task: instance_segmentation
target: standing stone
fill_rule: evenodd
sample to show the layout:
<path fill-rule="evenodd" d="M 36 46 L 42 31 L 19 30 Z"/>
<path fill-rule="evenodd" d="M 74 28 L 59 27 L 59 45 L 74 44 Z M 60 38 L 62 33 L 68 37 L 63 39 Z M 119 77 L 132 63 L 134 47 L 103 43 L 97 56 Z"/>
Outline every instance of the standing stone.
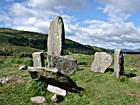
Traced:
<path fill-rule="evenodd" d="M 65 34 L 64 27 L 63 19 L 62 18 L 58 16 L 59 17 L 55 17 L 57 18 L 50 23 L 50 24 L 48 36 L 48 55 L 54 55 L 58 56 L 63 55 L 63 46 Z"/>
<path fill-rule="evenodd" d="M 123 66 L 124 62 L 123 55 L 121 51 L 121 49 L 117 48 L 116 50 L 115 48 L 114 55 L 114 69 L 115 75 L 118 79 L 120 76 L 121 75 L 124 73 L 124 67 Z"/>
<path fill-rule="evenodd" d="M 54 67 L 59 69 L 60 72 L 66 75 L 71 75 L 74 71 L 78 69 L 77 60 L 76 60 L 72 58 L 70 58 L 66 56 L 60 56 L 48 55 L 48 65 L 50 68 L 54 68 Z"/>
<path fill-rule="evenodd" d="M 45 66 L 44 63 L 44 57 L 43 52 L 36 52 L 32 54 L 33 60 L 33 66 L 36 67 L 44 67 Z"/>
<path fill-rule="evenodd" d="M 99 72 L 104 73 L 109 66 L 111 65 L 112 61 L 112 56 L 111 55 L 106 53 L 107 52 L 96 52 L 94 57 L 95 57 L 91 67 L 91 71 L 95 72 Z"/>

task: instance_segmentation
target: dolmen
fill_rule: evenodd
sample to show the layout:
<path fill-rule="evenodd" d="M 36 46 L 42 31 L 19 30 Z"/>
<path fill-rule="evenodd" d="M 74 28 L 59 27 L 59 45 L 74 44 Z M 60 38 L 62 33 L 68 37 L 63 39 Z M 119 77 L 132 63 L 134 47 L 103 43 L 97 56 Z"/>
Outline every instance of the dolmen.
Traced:
<path fill-rule="evenodd" d="M 51 99 L 56 102 L 58 102 L 60 96 L 64 96 L 68 93 L 66 92 L 72 92 L 79 93 L 85 89 L 83 89 L 77 86 L 77 84 L 68 76 L 70 75 L 75 71 L 78 69 L 77 60 L 74 59 L 66 56 L 64 56 L 64 51 L 63 47 L 64 45 L 65 33 L 63 20 L 59 15 L 57 18 L 50 23 L 50 27 L 49 28 L 47 46 L 48 50 L 47 54 L 48 67 L 45 67 L 44 62 L 44 57 L 43 52 L 36 52 L 32 54 L 33 58 L 33 67 L 26 67 L 26 68 L 29 72 L 30 75 L 33 80 L 45 82 L 48 86 L 47 90 L 54 93 L 54 95 Z M 20 68 L 21 70 L 23 69 L 21 68 Z"/>

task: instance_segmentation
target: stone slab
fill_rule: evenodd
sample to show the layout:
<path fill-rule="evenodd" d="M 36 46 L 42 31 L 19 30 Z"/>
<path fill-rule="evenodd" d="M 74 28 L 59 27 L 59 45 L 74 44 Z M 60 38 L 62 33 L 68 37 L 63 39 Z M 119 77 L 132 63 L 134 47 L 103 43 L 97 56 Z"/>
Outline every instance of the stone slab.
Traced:
<path fill-rule="evenodd" d="M 55 86 L 49 85 L 48 84 L 47 90 L 54 93 L 58 95 L 65 96 L 66 96 L 66 91 L 65 90 Z"/>

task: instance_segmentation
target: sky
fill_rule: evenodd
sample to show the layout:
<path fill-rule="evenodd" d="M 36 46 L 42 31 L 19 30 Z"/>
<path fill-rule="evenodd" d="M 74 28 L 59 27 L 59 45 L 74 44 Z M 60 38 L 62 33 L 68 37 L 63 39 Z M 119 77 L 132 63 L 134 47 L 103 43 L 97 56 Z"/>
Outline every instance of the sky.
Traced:
<path fill-rule="evenodd" d="M 39 32 L 44 33 L 48 33 L 48 29 L 51 21 L 57 16 L 61 16 L 63 19 L 65 28 L 65 32 L 66 38 L 76 41 L 83 44 L 101 47 L 103 48 L 112 49 L 118 48 L 134 50 L 135 49 L 139 49 L 140 47 L 140 5 L 139 0 L 0 0 L 0 27 L 12 28 L 22 30 Z"/>

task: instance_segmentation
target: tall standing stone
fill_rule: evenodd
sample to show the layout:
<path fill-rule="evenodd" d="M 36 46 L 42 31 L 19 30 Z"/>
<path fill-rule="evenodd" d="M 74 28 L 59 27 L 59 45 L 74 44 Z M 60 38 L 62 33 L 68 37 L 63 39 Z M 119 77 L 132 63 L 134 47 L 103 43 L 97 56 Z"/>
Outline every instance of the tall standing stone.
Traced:
<path fill-rule="evenodd" d="M 57 18 L 50 23 L 50 24 L 48 36 L 48 55 L 53 55 L 58 56 L 63 55 L 63 46 L 65 34 L 64 27 L 63 19 L 59 16 L 57 17 L 55 17 Z"/>
<path fill-rule="evenodd" d="M 36 67 L 44 67 L 45 66 L 44 63 L 44 57 L 43 52 L 36 52 L 32 54 L 33 60 L 33 66 Z"/>
<path fill-rule="evenodd" d="M 94 60 L 91 67 L 91 71 L 95 72 L 99 72 L 104 73 L 109 66 L 111 65 L 112 61 L 112 56 L 109 54 L 105 52 L 96 52 L 94 58 Z"/>
<path fill-rule="evenodd" d="M 48 45 L 47 43 L 48 49 L 48 67 L 50 68 L 54 67 L 59 69 L 61 73 L 66 74 L 64 75 L 69 75 L 73 73 L 74 71 L 78 69 L 77 61 L 74 59 L 63 56 L 63 49 L 64 43 L 65 33 L 63 20 L 62 18 L 58 16 L 57 18 L 50 23 L 48 38 Z"/>
<path fill-rule="evenodd" d="M 123 67 L 124 62 L 123 55 L 121 51 L 121 49 L 117 48 L 116 50 L 115 48 L 114 55 L 114 69 L 115 75 L 118 79 L 120 76 L 121 75 L 124 73 L 124 65 Z"/>

